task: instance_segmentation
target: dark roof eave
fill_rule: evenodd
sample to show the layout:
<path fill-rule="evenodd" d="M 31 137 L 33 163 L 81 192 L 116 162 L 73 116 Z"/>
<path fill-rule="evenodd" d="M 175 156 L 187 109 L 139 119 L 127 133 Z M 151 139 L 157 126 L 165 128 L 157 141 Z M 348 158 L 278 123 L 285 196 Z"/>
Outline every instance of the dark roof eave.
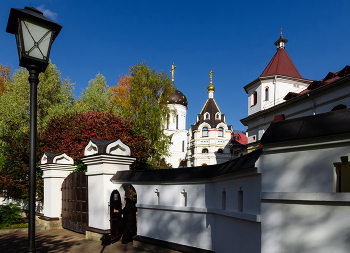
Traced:
<path fill-rule="evenodd" d="M 350 133 L 350 109 L 343 109 L 345 110 L 340 110 L 314 115 L 291 119 L 285 121 L 273 122 L 266 131 L 260 141 L 262 145 L 292 141 L 306 139 L 317 138 L 321 138 L 324 140 L 324 136 L 334 136 L 348 134 Z M 341 137 L 342 140 L 345 137 Z"/>
<path fill-rule="evenodd" d="M 257 161 L 262 153 L 262 149 L 260 149 L 250 153 L 227 162 L 219 164 L 206 166 L 189 167 L 185 168 L 174 169 L 154 170 L 148 170 L 120 171 L 115 174 L 111 179 L 112 182 L 186 182 L 191 181 L 206 180 L 233 173 L 245 170 L 254 168 Z"/>
<path fill-rule="evenodd" d="M 302 100 L 307 98 L 308 94 L 313 95 L 324 91 L 325 89 L 332 88 L 332 87 L 347 81 L 350 81 L 350 75 L 348 75 L 334 81 L 326 85 L 321 86 L 315 89 L 301 95 L 293 98 L 285 102 L 279 104 L 275 106 L 269 108 L 265 110 L 260 111 L 240 120 L 240 121 L 243 125 L 247 126 L 248 122 L 249 121 L 261 115 L 266 113 L 270 113 L 280 108 L 285 107 L 296 101 Z"/>

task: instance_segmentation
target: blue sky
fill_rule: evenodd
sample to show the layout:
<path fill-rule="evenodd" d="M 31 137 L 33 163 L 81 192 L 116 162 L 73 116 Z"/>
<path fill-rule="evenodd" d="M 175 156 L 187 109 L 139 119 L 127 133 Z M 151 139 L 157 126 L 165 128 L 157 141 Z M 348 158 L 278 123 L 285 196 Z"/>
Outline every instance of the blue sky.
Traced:
<path fill-rule="evenodd" d="M 193 124 L 207 98 L 206 88 L 209 84 L 209 70 L 214 70 L 213 83 L 216 88 L 214 97 L 228 123 L 238 130 L 246 130 L 239 120 L 247 116 L 247 95 L 242 87 L 259 77 L 277 49 L 273 44 L 279 38 L 279 28 L 283 28 L 284 37 L 289 40 L 285 48 L 304 79 L 320 80 L 330 71 L 335 72 L 350 64 L 350 21 L 349 17 L 350 1 L 346 0 L 329 1 L 293 0 L 249 0 L 244 1 L 224 0 L 212 1 L 180 0 L 176 1 L 156 0 L 103 1 L 77 0 L 17 0 L 15 1 L 2 1 L 0 11 L 0 24 L 2 28 L 0 55 L 0 63 L 11 66 L 13 71 L 19 67 L 14 35 L 5 32 L 10 8 L 39 7 L 47 16 L 64 27 L 53 45 L 50 58 L 60 71 L 63 77 L 69 77 L 75 85 L 75 94 L 77 98 L 97 73 L 104 74 L 110 87 L 115 85 L 121 74 L 128 74 L 128 67 L 144 61 L 151 67 L 169 73 L 173 61 L 177 67 L 175 73 L 175 83 L 178 89 L 184 93 L 189 100 L 187 126 Z"/>

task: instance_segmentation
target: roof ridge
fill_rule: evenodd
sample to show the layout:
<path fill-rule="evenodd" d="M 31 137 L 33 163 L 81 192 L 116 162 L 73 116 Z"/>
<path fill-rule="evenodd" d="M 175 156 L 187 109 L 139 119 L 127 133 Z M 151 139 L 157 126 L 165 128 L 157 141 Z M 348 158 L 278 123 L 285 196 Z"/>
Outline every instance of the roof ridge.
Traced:
<path fill-rule="evenodd" d="M 277 75 L 282 75 L 296 78 L 303 79 L 292 60 L 284 48 L 278 48 L 277 51 L 264 70 L 260 76 L 261 77 Z"/>

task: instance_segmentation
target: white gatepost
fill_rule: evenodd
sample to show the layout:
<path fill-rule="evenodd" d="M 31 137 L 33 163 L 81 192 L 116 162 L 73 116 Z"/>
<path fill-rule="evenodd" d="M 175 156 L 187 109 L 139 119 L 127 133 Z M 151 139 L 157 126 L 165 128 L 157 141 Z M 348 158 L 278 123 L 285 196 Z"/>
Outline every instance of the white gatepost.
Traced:
<path fill-rule="evenodd" d="M 64 153 L 55 153 L 45 152 L 41 159 L 41 163 L 40 167 L 43 171 L 44 187 L 44 205 L 43 216 L 39 216 L 39 224 L 44 225 L 47 229 L 62 228 L 61 222 L 62 200 L 62 192 L 61 190 L 63 181 L 76 167 L 72 158 L 68 156 Z"/>
<path fill-rule="evenodd" d="M 110 234 L 110 225 L 109 202 L 112 191 L 116 189 L 119 190 L 117 185 L 112 183 L 111 179 L 118 171 L 129 170 L 131 164 L 134 162 L 135 158 L 130 157 L 130 148 L 123 143 L 122 143 L 120 139 L 106 140 L 91 138 L 91 139 L 84 151 L 83 163 L 87 165 L 87 169 L 86 176 L 88 176 L 88 190 L 89 224 L 86 230 L 86 239 L 100 240 L 101 235 Z"/>

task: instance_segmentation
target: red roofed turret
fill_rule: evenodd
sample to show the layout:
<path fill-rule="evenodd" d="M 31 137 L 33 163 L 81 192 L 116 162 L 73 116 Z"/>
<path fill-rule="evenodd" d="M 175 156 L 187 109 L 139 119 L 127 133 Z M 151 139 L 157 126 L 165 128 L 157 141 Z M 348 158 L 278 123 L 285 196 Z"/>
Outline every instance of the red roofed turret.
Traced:
<path fill-rule="evenodd" d="M 288 41 L 288 40 L 284 38 L 281 30 L 280 38 L 274 43 L 277 47 L 277 51 L 265 69 L 260 76 L 261 77 L 271 76 L 278 75 L 302 79 L 302 77 L 289 56 L 285 50 L 285 45 Z"/>

